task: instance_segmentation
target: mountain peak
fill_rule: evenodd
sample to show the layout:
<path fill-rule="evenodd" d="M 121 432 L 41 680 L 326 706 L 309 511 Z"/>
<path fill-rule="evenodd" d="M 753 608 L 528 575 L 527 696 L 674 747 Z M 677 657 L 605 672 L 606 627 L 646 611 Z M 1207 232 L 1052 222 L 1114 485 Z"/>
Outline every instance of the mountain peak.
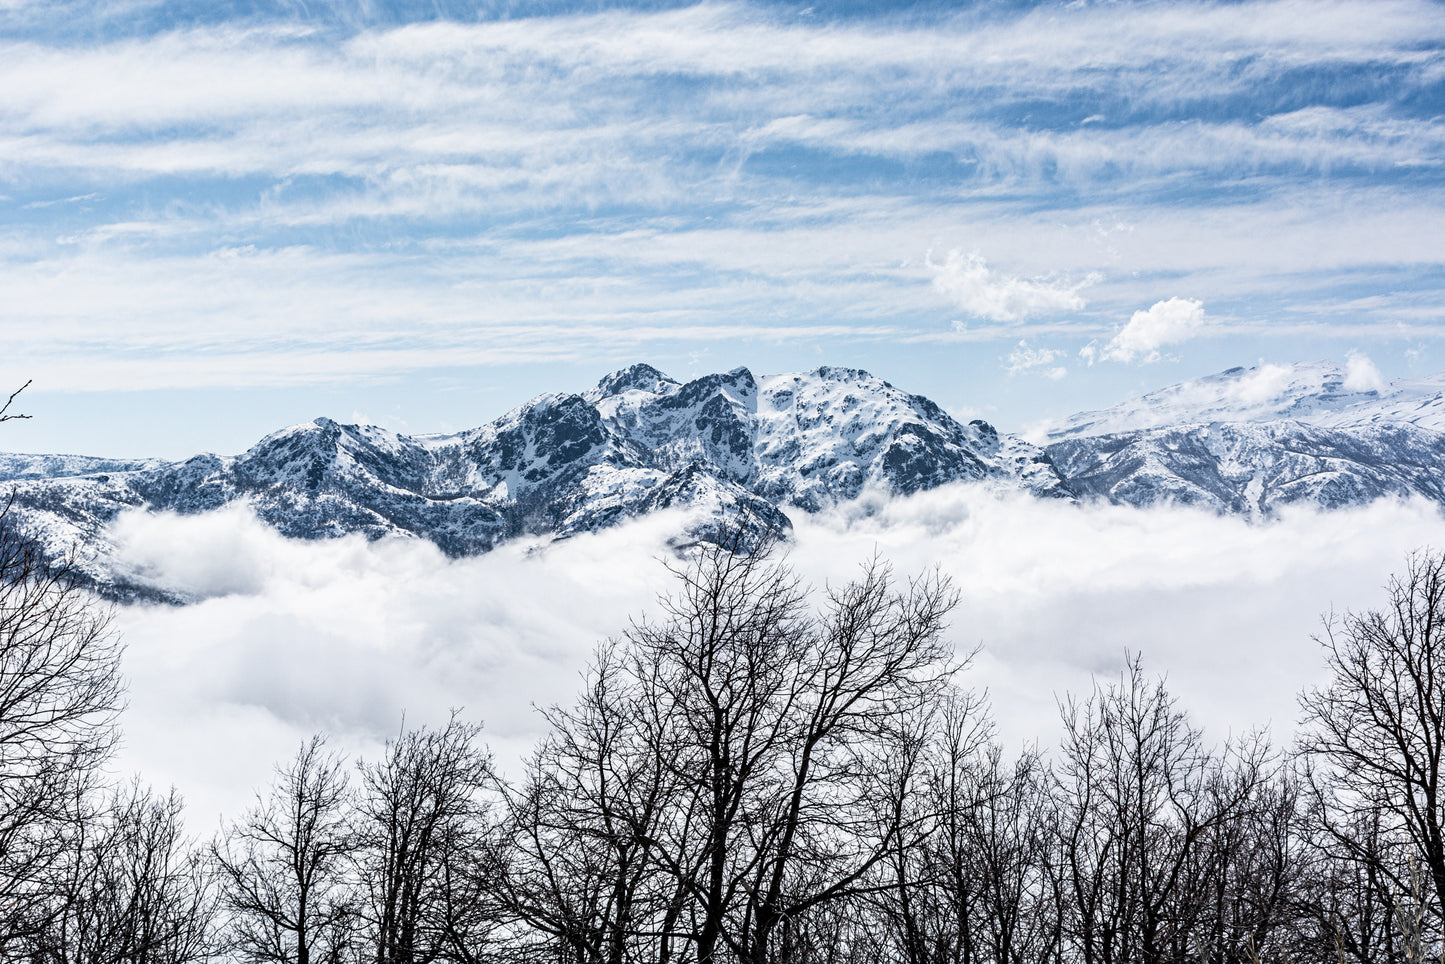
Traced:
<path fill-rule="evenodd" d="M 644 363 L 638 363 L 612 373 L 604 377 L 598 382 L 595 392 L 599 398 L 617 395 L 634 390 L 660 395 L 669 394 L 680 386 L 679 382 L 652 366 Z"/>

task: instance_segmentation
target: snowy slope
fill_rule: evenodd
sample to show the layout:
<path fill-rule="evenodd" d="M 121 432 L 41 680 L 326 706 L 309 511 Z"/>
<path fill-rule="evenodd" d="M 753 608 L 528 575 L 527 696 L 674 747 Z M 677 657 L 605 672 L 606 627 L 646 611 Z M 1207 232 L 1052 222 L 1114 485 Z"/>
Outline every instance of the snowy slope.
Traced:
<path fill-rule="evenodd" d="M 1048 441 L 1084 435 L 1102 435 L 1189 424 L 1291 421 L 1334 427 L 1359 427 L 1371 424 L 1413 424 L 1429 429 L 1445 432 L 1445 373 L 1387 383 L 1356 366 L 1316 362 L 1293 365 L 1268 364 L 1250 368 L 1237 368 L 1165 388 L 1104 410 L 1078 413 L 1047 432 Z"/>
<path fill-rule="evenodd" d="M 744 486 L 773 503 L 814 511 L 833 500 L 856 497 L 865 487 L 878 486 L 907 493 L 953 481 L 995 479 L 1048 495 L 1065 495 L 1058 478 L 1035 447 L 1015 439 L 1003 439 L 986 422 L 959 423 L 928 399 L 903 392 L 861 370 L 823 367 L 807 374 L 775 375 L 757 381 L 746 368 L 701 378 L 682 386 L 668 380 L 643 389 L 630 380 L 613 389 L 605 379 L 593 397 L 611 427 L 670 466 L 699 460 L 716 474 Z M 637 373 L 641 380 L 652 381 L 661 374 L 649 369 Z"/>
<path fill-rule="evenodd" d="M 160 460 L 134 460 L 112 459 L 72 455 L 33 455 L 0 453 L 0 482 L 25 479 L 39 479 L 98 474 L 116 472 L 128 472 L 159 467 L 166 464 Z"/>
<path fill-rule="evenodd" d="M 1233 369 L 1154 392 L 1109 409 L 1076 415 L 1048 433 L 1047 454 L 1077 495 L 1142 506 L 1170 503 L 1208 506 L 1221 511 L 1266 515 L 1289 504 L 1304 503 L 1333 507 L 1359 504 L 1379 498 L 1420 496 L 1445 504 L 1445 375 L 1385 383 L 1357 365 L 1340 366 L 1320 362 L 1289 366 L 1275 365 Z"/>
<path fill-rule="evenodd" d="M 148 591 L 109 564 L 106 525 L 127 507 L 197 513 L 241 502 L 285 535 L 313 539 L 353 534 L 425 538 L 452 555 L 476 554 L 516 536 L 562 539 L 664 508 L 686 509 L 693 523 L 679 538 L 706 538 L 722 520 L 743 515 L 759 527 L 787 530 L 790 512 L 811 512 L 874 488 L 906 494 L 954 482 L 982 483 L 1043 497 L 1098 499 L 1129 505 L 1185 504 L 1262 517 L 1294 503 L 1338 508 L 1384 497 L 1422 496 L 1445 505 L 1445 375 L 1386 384 L 1354 367 L 1315 363 L 1232 370 L 1154 392 L 1109 409 L 1076 415 L 1055 429 L 1042 449 L 978 420 L 961 424 L 932 402 L 859 370 L 823 367 L 812 372 L 757 377 L 744 368 L 682 382 L 644 364 L 614 372 L 584 394 L 545 394 L 478 428 L 455 434 L 413 436 L 321 418 L 274 432 L 237 457 L 201 455 L 179 463 L 61 456 L 0 455 L 0 476 L 14 492 L 14 513 L 57 552 L 76 546 L 98 582 L 122 596 Z"/>

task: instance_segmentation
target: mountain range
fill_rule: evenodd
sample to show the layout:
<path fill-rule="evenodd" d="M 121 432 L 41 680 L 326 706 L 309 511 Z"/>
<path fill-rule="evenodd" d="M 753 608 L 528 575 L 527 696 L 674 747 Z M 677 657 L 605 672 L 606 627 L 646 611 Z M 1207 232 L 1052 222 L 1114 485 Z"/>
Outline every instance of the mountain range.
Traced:
<path fill-rule="evenodd" d="M 109 563 L 106 525 L 132 507 L 192 514 L 243 501 L 264 521 L 290 537 L 317 538 L 354 534 L 427 538 L 452 556 L 476 554 L 516 537 L 567 538 L 663 508 L 687 508 L 694 523 L 681 539 L 707 538 L 721 521 L 741 513 L 758 526 L 787 530 L 789 512 L 811 512 L 876 487 L 903 495 L 955 482 L 976 482 L 1047 498 L 1135 505 L 1188 504 L 1264 518 L 1296 502 L 1337 508 L 1385 497 L 1422 496 L 1445 505 L 1445 375 L 1384 383 L 1344 366 L 1321 363 L 1234 369 L 1164 389 L 1104 410 L 1077 414 L 1030 441 L 977 419 L 963 423 L 932 402 L 857 369 L 831 368 L 758 378 L 744 368 L 681 382 L 643 363 L 615 372 L 584 393 L 543 395 L 478 428 L 451 435 L 408 435 L 320 418 L 273 433 L 239 456 L 199 455 L 182 462 L 0 453 L 0 481 L 13 488 L 12 512 L 56 553 L 74 546 L 98 587 L 123 598 L 166 595 Z"/>

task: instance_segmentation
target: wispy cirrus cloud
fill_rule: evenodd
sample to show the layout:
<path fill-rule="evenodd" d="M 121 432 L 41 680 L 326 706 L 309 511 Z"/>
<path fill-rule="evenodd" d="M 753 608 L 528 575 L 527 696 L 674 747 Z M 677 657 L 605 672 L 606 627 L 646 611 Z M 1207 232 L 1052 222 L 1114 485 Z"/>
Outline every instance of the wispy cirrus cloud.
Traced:
<path fill-rule="evenodd" d="M 1054 363 L 1065 356 L 1065 351 L 1058 349 L 1033 347 L 1025 340 L 1020 340 L 1007 357 L 1007 371 L 1011 376 L 1028 373 L 1039 374 L 1052 380 L 1057 380 L 1067 376 L 1067 367 Z"/>
<path fill-rule="evenodd" d="M 957 310 L 990 322 L 1011 345 L 1039 325 L 1067 327 L 1075 350 L 1169 283 L 1207 298 L 1222 331 L 1263 337 L 1300 327 L 1427 325 L 1430 300 L 1441 292 L 1444 133 L 1433 104 L 1445 34 L 1428 0 L 1309 4 L 1273 2 L 1039 7 L 984 16 L 938 11 L 917 18 L 811 17 L 768 5 L 726 4 L 416 24 L 385 3 L 358 17 L 264 9 L 243 20 L 197 7 L 173 25 L 143 31 L 118 14 L 84 37 L 18 8 L 0 19 L 0 276 L 23 367 L 42 366 L 67 387 L 172 385 L 182 375 L 246 387 L 264 377 L 305 383 L 319 368 L 365 380 L 388 364 L 497 366 L 658 344 L 702 350 L 737 336 L 802 352 L 945 335 Z M 1100 244 L 1091 225 L 1127 221 L 1131 231 Z"/>

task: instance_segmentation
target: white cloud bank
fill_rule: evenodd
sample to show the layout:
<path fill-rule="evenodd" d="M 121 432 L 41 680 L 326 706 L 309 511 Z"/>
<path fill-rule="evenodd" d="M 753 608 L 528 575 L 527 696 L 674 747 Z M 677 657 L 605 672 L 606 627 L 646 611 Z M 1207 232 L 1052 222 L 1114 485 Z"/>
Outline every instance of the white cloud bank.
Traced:
<path fill-rule="evenodd" d="M 1199 335 L 1207 323 L 1202 301 L 1177 297 L 1157 302 L 1148 309 L 1134 312 L 1130 320 L 1100 351 L 1091 343 L 1080 352 L 1090 365 L 1097 358 L 1128 363 L 1138 359 L 1145 363 L 1159 361 L 1161 347 L 1187 341 Z"/>
<path fill-rule="evenodd" d="M 193 517 L 130 513 L 112 530 L 122 560 L 149 571 L 153 579 L 206 597 L 188 607 L 133 606 L 120 611 L 131 691 L 120 770 L 140 769 L 157 784 L 174 782 L 190 801 L 192 828 L 206 833 L 219 813 L 240 807 L 305 734 L 321 727 L 352 752 L 372 752 L 402 721 L 431 722 L 457 705 L 485 723 L 488 738 L 503 764 L 529 749 L 540 725 L 532 705 L 571 700 L 593 646 L 645 610 L 669 580 L 660 559 L 678 519 L 665 514 L 543 548 L 518 543 L 474 559 L 449 560 L 425 542 L 346 539 L 310 543 L 284 539 L 239 509 Z M 1389 503 L 1335 513 L 1296 512 L 1262 526 L 1191 510 L 1140 510 L 1043 502 L 964 485 L 902 499 L 871 497 L 814 517 L 798 516 L 791 558 L 814 583 L 848 578 L 875 549 L 906 574 L 937 563 L 953 576 L 965 599 L 950 632 L 959 650 L 984 647 L 966 681 L 989 690 L 1002 731 L 1011 742 L 1038 736 L 1046 745 L 1056 737 L 1055 696 L 1088 689 L 1091 673 L 1116 673 L 1126 649 L 1142 652 L 1148 670 L 1169 673 L 1171 687 L 1214 736 L 1264 722 L 1286 732 L 1294 717 L 1293 693 L 1320 676 L 1318 650 L 1310 638 L 1323 612 L 1378 604 L 1385 579 L 1420 544 L 1445 545 L 1445 521 L 1433 505 Z"/>
<path fill-rule="evenodd" d="M 1082 309 L 1086 302 L 1078 292 L 1096 280 L 1093 276 L 1077 283 L 1047 278 L 1028 279 L 1007 275 L 990 268 L 978 253 L 964 253 L 956 249 L 950 251 L 943 263 L 935 263 L 930 256 L 926 263 L 933 273 L 933 285 L 967 313 L 993 321 L 1017 321 L 1042 314 Z"/>

